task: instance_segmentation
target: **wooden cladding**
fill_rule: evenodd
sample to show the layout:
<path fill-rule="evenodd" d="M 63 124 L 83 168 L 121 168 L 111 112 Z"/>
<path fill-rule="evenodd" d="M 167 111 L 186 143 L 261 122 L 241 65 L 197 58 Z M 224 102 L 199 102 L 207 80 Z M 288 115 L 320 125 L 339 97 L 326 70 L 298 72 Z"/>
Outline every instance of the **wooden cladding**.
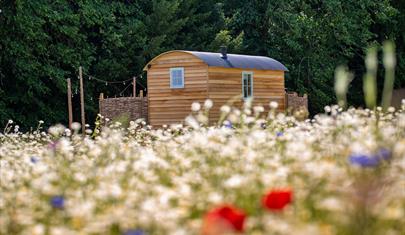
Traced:
<path fill-rule="evenodd" d="M 251 72 L 253 76 L 253 105 L 260 105 L 264 106 L 266 111 L 268 110 L 268 105 L 270 101 L 275 101 L 279 103 L 279 110 L 283 111 L 285 108 L 284 75 L 284 71 L 253 70 L 235 68 L 231 68 L 209 67 L 208 70 L 209 81 L 208 82 L 209 86 L 208 91 L 210 99 L 214 102 L 214 106 L 210 113 L 210 120 L 215 121 L 220 117 L 220 107 L 228 102 L 230 98 L 242 94 L 242 72 Z M 241 107 L 242 103 L 242 96 L 238 101 L 233 103 L 234 106 Z"/>
<path fill-rule="evenodd" d="M 161 56 L 150 63 L 150 67 L 148 70 L 148 80 L 149 120 L 150 124 L 154 126 L 160 126 L 164 124 L 178 123 L 183 122 L 184 118 L 190 113 L 191 105 L 194 101 L 204 102 L 207 97 L 207 86 L 208 66 L 196 57 L 187 53 L 181 52 L 172 52 Z M 170 68 L 182 67 L 184 70 L 184 88 L 170 88 Z"/>
<path fill-rule="evenodd" d="M 225 104 L 232 98 L 239 95 L 241 97 L 232 105 L 241 106 L 243 102 L 242 96 L 242 72 L 248 72 L 252 74 L 253 84 L 253 105 L 262 105 L 267 108 L 270 101 L 277 101 L 279 104 L 279 110 L 283 111 L 285 107 L 284 76 L 284 71 L 258 70 L 254 70 L 234 68 L 210 67 L 200 59 L 190 53 L 179 51 L 173 51 L 173 52 L 162 54 L 151 61 L 147 70 L 148 76 L 148 115 L 150 124 L 154 126 L 160 126 L 166 124 L 181 123 L 191 110 L 191 103 L 196 102 L 202 103 L 209 98 L 215 103 L 210 113 L 210 121 L 214 122 L 218 120 L 220 107 Z M 178 88 L 174 89 L 170 88 L 170 69 L 180 67 L 184 69 L 184 88 Z"/>

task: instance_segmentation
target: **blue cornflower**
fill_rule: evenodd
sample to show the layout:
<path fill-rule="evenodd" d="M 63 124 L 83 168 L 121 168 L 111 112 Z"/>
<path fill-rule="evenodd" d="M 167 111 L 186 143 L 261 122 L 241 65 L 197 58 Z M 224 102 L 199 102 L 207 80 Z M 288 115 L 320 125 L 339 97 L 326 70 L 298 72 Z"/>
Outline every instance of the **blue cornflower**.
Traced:
<path fill-rule="evenodd" d="M 283 136 L 283 132 L 280 131 L 276 133 L 276 136 L 279 137 Z"/>
<path fill-rule="evenodd" d="M 392 156 L 392 155 L 391 151 L 385 148 L 381 148 L 374 154 L 369 155 L 361 154 L 350 154 L 349 159 L 350 163 L 354 165 L 358 165 L 362 167 L 373 167 L 378 166 L 381 162 L 382 161 L 389 161 Z"/>
<path fill-rule="evenodd" d="M 50 203 L 52 207 L 59 209 L 63 209 L 64 207 L 65 200 L 63 196 L 57 195 L 59 196 L 54 196 L 50 199 Z"/>
<path fill-rule="evenodd" d="M 380 162 L 380 158 L 374 155 L 368 156 L 369 155 L 359 154 L 353 154 L 349 156 L 349 160 L 351 164 L 356 165 L 363 167 L 373 167 L 377 166 Z"/>
<path fill-rule="evenodd" d="M 144 230 L 136 229 L 131 229 L 126 231 L 122 234 L 125 235 L 147 235 L 142 231 Z"/>
<path fill-rule="evenodd" d="M 389 160 L 392 156 L 391 151 L 385 148 L 380 148 L 377 152 L 376 156 L 381 158 L 385 160 Z"/>
<path fill-rule="evenodd" d="M 37 163 L 38 162 L 38 158 L 35 156 L 31 156 L 30 161 L 33 163 Z"/>
<path fill-rule="evenodd" d="M 229 121 L 225 121 L 224 124 L 225 127 L 228 128 L 233 128 L 233 126 L 231 122 Z"/>

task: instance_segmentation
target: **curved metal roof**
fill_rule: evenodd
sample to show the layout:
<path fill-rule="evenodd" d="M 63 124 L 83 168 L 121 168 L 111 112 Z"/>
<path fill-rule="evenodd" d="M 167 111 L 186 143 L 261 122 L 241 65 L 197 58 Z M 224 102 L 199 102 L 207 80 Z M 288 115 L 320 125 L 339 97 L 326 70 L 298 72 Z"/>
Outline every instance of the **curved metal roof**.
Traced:
<path fill-rule="evenodd" d="M 274 70 L 289 71 L 283 64 L 276 60 L 268 57 L 261 56 L 257 56 L 234 54 L 227 54 L 227 58 L 222 58 L 220 53 L 205 52 L 193 51 L 183 51 L 189 53 L 190 53 L 204 61 L 208 66 L 220 67 L 231 68 L 256 69 L 261 70 Z"/>

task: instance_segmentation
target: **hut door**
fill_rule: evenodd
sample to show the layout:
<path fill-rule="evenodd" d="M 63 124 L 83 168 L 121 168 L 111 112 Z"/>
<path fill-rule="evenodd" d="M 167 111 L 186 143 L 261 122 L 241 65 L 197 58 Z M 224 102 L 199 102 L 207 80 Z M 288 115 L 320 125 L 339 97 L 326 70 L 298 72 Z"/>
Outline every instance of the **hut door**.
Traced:
<path fill-rule="evenodd" d="M 249 98 L 253 96 L 253 72 L 242 72 L 242 94 L 244 99 L 245 99 Z"/>

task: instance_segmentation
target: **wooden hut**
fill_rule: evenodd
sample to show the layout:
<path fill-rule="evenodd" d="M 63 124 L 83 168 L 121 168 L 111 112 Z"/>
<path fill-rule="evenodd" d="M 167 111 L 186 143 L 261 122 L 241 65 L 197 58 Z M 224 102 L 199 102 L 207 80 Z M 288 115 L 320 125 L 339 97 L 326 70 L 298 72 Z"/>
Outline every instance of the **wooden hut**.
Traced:
<path fill-rule="evenodd" d="M 262 105 L 267 108 L 270 101 L 278 102 L 280 111 L 285 110 L 284 74 L 287 69 L 283 64 L 269 57 L 231 54 L 226 54 L 226 49 L 222 48 L 220 53 L 175 50 L 163 53 L 151 60 L 143 69 L 147 71 L 148 107 L 148 117 L 150 125 L 159 126 L 165 124 L 177 123 L 182 122 L 191 111 L 191 104 L 196 101 L 201 103 L 210 98 L 214 103 L 209 118 L 211 122 L 218 120 L 220 113 L 220 107 L 233 97 L 241 95 L 240 99 L 233 105 L 240 106 L 246 98 L 253 97 L 253 105 Z"/>

